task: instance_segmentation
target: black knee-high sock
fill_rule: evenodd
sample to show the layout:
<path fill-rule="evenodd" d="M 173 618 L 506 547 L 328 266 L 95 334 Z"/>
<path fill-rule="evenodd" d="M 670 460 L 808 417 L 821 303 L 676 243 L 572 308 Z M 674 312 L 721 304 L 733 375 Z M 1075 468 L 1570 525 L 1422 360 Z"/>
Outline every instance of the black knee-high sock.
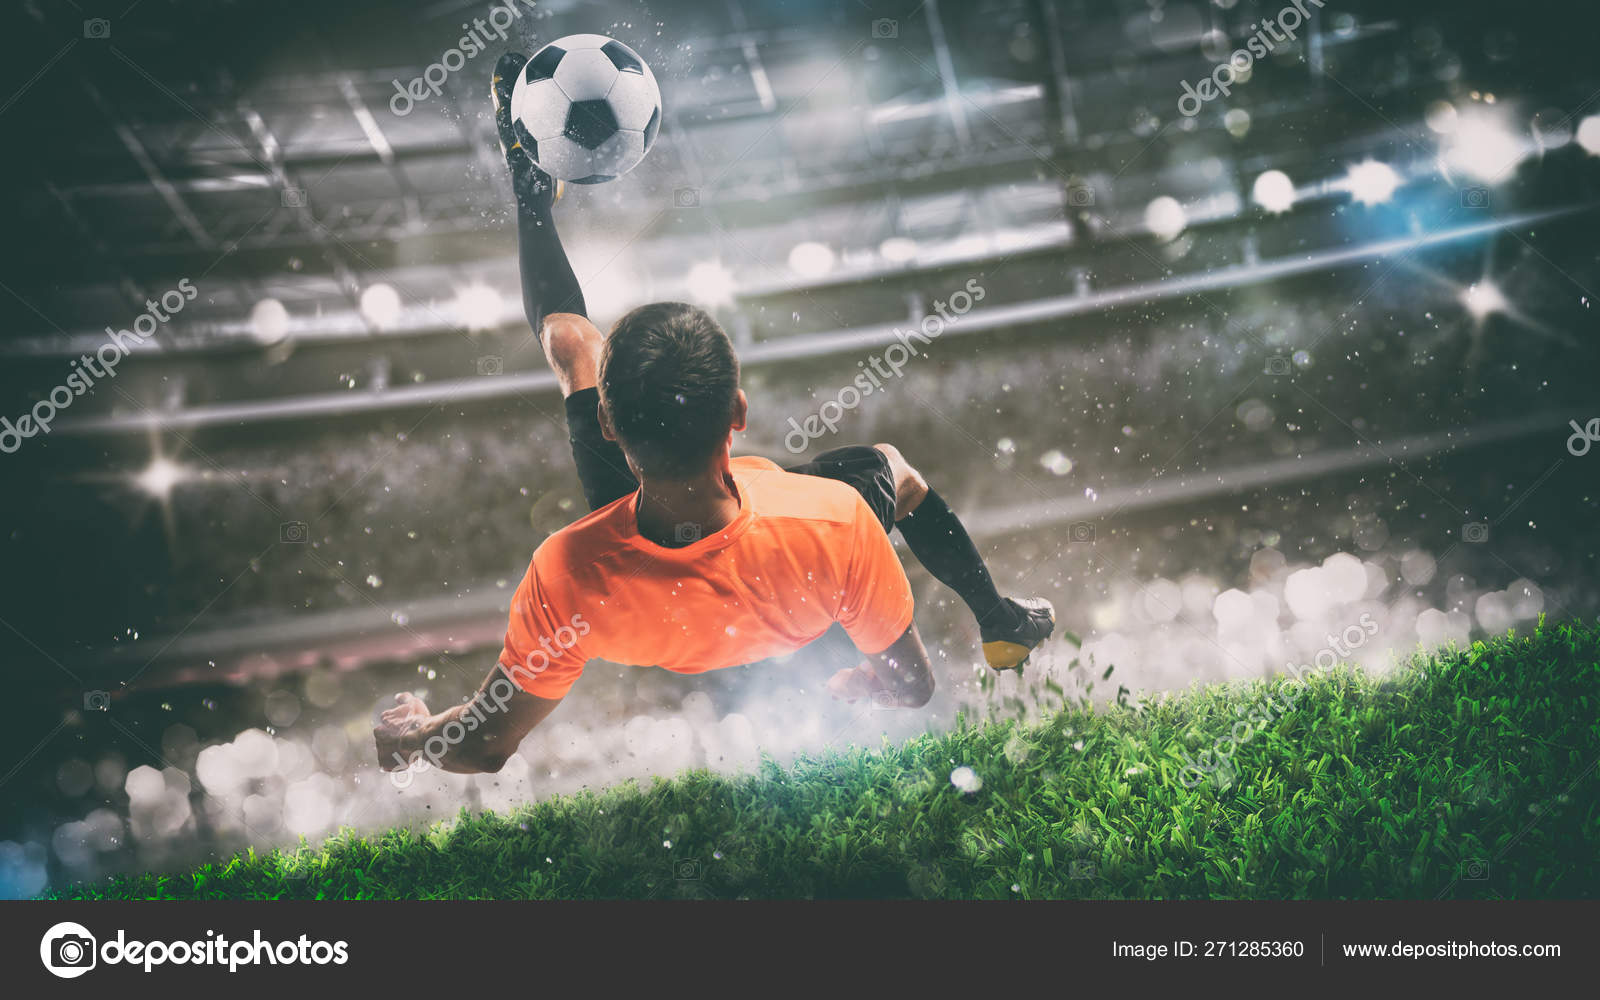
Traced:
<path fill-rule="evenodd" d="M 532 329 L 542 335 L 543 318 L 553 313 L 564 312 L 587 316 L 583 293 L 563 247 L 553 219 L 554 181 L 528 163 L 520 164 L 512 161 L 513 185 L 517 193 L 519 261 L 524 310 Z M 511 155 L 528 159 L 520 150 L 514 150 Z"/>
<path fill-rule="evenodd" d="M 938 493 L 931 489 L 914 511 L 895 523 L 910 549 L 931 575 L 956 592 L 972 611 L 981 626 L 1004 628 L 1015 621 L 1015 610 L 998 593 L 982 558 L 964 526 Z"/>
<path fill-rule="evenodd" d="M 569 312 L 587 316 L 582 292 L 556 230 L 551 212 L 559 191 L 557 181 L 538 167 L 531 153 L 532 140 L 509 113 L 516 80 L 527 58 L 521 53 L 505 52 L 496 63 L 491 85 L 496 135 L 509 173 L 516 202 L 521 284 L 525 314 L 533 330 L 542 338 L 543 318 L 555 312 Z"/>

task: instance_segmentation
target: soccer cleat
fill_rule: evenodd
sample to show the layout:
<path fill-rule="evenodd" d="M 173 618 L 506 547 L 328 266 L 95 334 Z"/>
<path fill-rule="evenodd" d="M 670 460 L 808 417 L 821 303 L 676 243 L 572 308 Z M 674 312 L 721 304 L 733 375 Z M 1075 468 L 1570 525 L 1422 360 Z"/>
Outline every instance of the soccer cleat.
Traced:
<path fill-rule="evenodd" d="M 985 657 L 989 665 L 996 670 L 1019 669 L 1027 662 L 1032 650 L 1044 642 L 1054 632 L 1055 620 L 1053 605 L 1044 598 L 1007 599 L 1006 603 L 1016 610 L 1014 622 L 1000 628 L 980 626 L 980 636 Z"/>
<path fill-rule="evenodd" d="M 519 200 L 529 202 L 539 208 L 547 209 L 562 197 L 565 184 L 552 178 L 538 167 L 534 160 L 536 145 L 534 140 L 511 114 L 511 102 L 517 80 L 528 60 L 522 53 L 509 52 L 502 55 L 496 63 L 491 84 L 491 93 L 495 125 L 500 147 L 511 173 L 513 188 Z"/>

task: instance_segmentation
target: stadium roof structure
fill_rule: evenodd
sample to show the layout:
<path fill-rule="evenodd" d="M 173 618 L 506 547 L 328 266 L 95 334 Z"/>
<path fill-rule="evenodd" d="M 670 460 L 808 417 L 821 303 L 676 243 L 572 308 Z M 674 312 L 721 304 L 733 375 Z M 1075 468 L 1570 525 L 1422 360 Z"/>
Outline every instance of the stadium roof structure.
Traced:
<path fill-rule="evenodd" d="M 1484 220 L 1460 199 L 1476 182 L 1441 168 L 1439 143 L 1415 97 L 1427 92 L 1504 117 L 1514 152 L 1507 173 L 1540 154 L 1537 135 L 1573 131 L 1544 108 L 1581 108 L 1587 84 L 1497 52 L 1474 15 L 1444 2 L 1402 24 L 1371 3 L 1319 9 L 1224 97 L 1183 110 L 1183 82 L 1212 78 L 1274 4 L 1093 4 L 1068 0 L 821 4 L 797 10 L 749 2 L 571 3 L 465 3 L 454 0 L 327 5 L 180 0 L 104 20 L 34 4 L 5 15 L 39 58 L 5 105 L 7 126 L 25 157 L 8 158 L 11 246 L 0 350 L 24 392 L 38 369 L 98 341 L 183 277 L 201 289 L 200 301 L 153 337 L 148 354 L 279 361 L 302 353 L 254 406 L 332 390 L 326 370 L 361 371 L 369 389 L 462 378 L 481 353 L 505 353 L 507 373 L 538 367 L 517 302 L 507 188 L 485 97 L 492 55 L 578 31 L 606 30 L 632 45 L 657 71 L 667 112 L 658 146 L 633 174 L 574 196 L 561 221 L 598 320 L 652 298 L 706 298 L 746 344 L 800 338 L 822 351 L 829 335 L 915 316 L 958 272 L 977 273 L 1027 257 L 1048 257 L 1023 287 L 997 294 L 991 305 L 1088 299 L 1229 265 L 1267 281 L 1260 260 L 1345 253 L 1425 229 L 1469 228 Z M 1376 156 L 1429 201 L 1339 218 L 1331 209 L 1352 202 L 1339 164 Z M 1293 178 L 1293 207 L 1273 213 L 1251 203 L 1251 182 L 1271 169 Z M 234 400 L 202 370 L 163 405 L 177 411 Z M 87 404 L 73 415 L 93 431 L 139 415 L 117 399 Z M 510 21 L 506 40 L 468 56 L 463 24 Z M 1495 208 L 1559 212 L 1584 204 L 1546 184 L 1546 204 L 1497 199 Z M 171 374 L 170 362 L 134 360 L 125 386 Z M 391 352 L 421 344 L 433 353 L 390 378 Z M 399 303 L 381 312 L 362 307 L 364 292 L 383 285 Z M 1151 214 L 1164 198 L 1181 205 L 1173 235 Z M 264 330 L 258 310 L 268 300 L 279 322 Z M 485 348 L 484 331 L 509 338 L 507 349 Z M 421 78 L 427 98 L 396 98 Z M 338 362 L 306 363 L 318 351 L 337 351 Z M 1495 83 L 1517 81 L 1495 104 Z"/>

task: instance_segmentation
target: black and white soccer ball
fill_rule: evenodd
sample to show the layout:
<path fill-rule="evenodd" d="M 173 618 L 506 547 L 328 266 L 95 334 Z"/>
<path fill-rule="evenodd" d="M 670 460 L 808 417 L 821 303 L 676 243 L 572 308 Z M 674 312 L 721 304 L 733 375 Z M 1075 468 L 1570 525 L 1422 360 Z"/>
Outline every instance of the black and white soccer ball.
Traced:
<path fill-rule="evenodd" d="M 541 169 L 555 178 L 581 184 L 595 184 L 615 179 L 642 161 L 658 134 L 662 114 L 660 90 L 650 68 L 629 46 L 599 34 L 575 34 L 555 40 L 537 51 L 527 63 L 515 85 L 511 102 L 512 126 L 520 143 Z"/>

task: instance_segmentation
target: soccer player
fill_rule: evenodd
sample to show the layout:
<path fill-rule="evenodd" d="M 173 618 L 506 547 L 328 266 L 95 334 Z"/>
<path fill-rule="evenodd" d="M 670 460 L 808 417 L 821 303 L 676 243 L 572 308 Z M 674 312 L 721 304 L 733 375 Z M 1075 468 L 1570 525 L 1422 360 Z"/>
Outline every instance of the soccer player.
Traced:
<path fill-rule="evenodd" d="M 884 706 L 921 707 L 931 698 L 936 680 L 912 617 L 913 596 L 888 534 L 896 528 L 927 571 L 962 597 L 977 619 L 986 660 L 996 669 L 1018 668 L 1054 628 L 1049 601 L 1002 599 L 964 526 L 895 447 L 887 444 L 838 448 L 787 470 L 762 457 L 730 455 L 732 433 L 746 427 L 747 402 L 731 342 L 710 314 L 684 303 L 662 302 L 636 308 L 605 337 L 586 317 L 586 303 L 555 229 L 551 211 L 562 190 L 519 146 L 509 114 L 510 92 L 527 58 L 509 53 L 497 64 L 492 89 L 498 131 L 516 193 L 524 309 L 559 380 L 576 468 L 592 513 L 545 539 L 515 593 L 500 661 L 471 700 L 435 714 L 410 693 L 400 693 L 374 732 L 381 767 L 396 771 L 421 751 L 435 767 L 458 772 L 498 771 L 530 730 L 553 711 L 592 659 L 693 673 L 755 662 L 803 647 L 838 621 L 866 659 L 862 665 L 837 672 L 827 684 L 832 695 L 850 702 L 867 697 Z"/>

